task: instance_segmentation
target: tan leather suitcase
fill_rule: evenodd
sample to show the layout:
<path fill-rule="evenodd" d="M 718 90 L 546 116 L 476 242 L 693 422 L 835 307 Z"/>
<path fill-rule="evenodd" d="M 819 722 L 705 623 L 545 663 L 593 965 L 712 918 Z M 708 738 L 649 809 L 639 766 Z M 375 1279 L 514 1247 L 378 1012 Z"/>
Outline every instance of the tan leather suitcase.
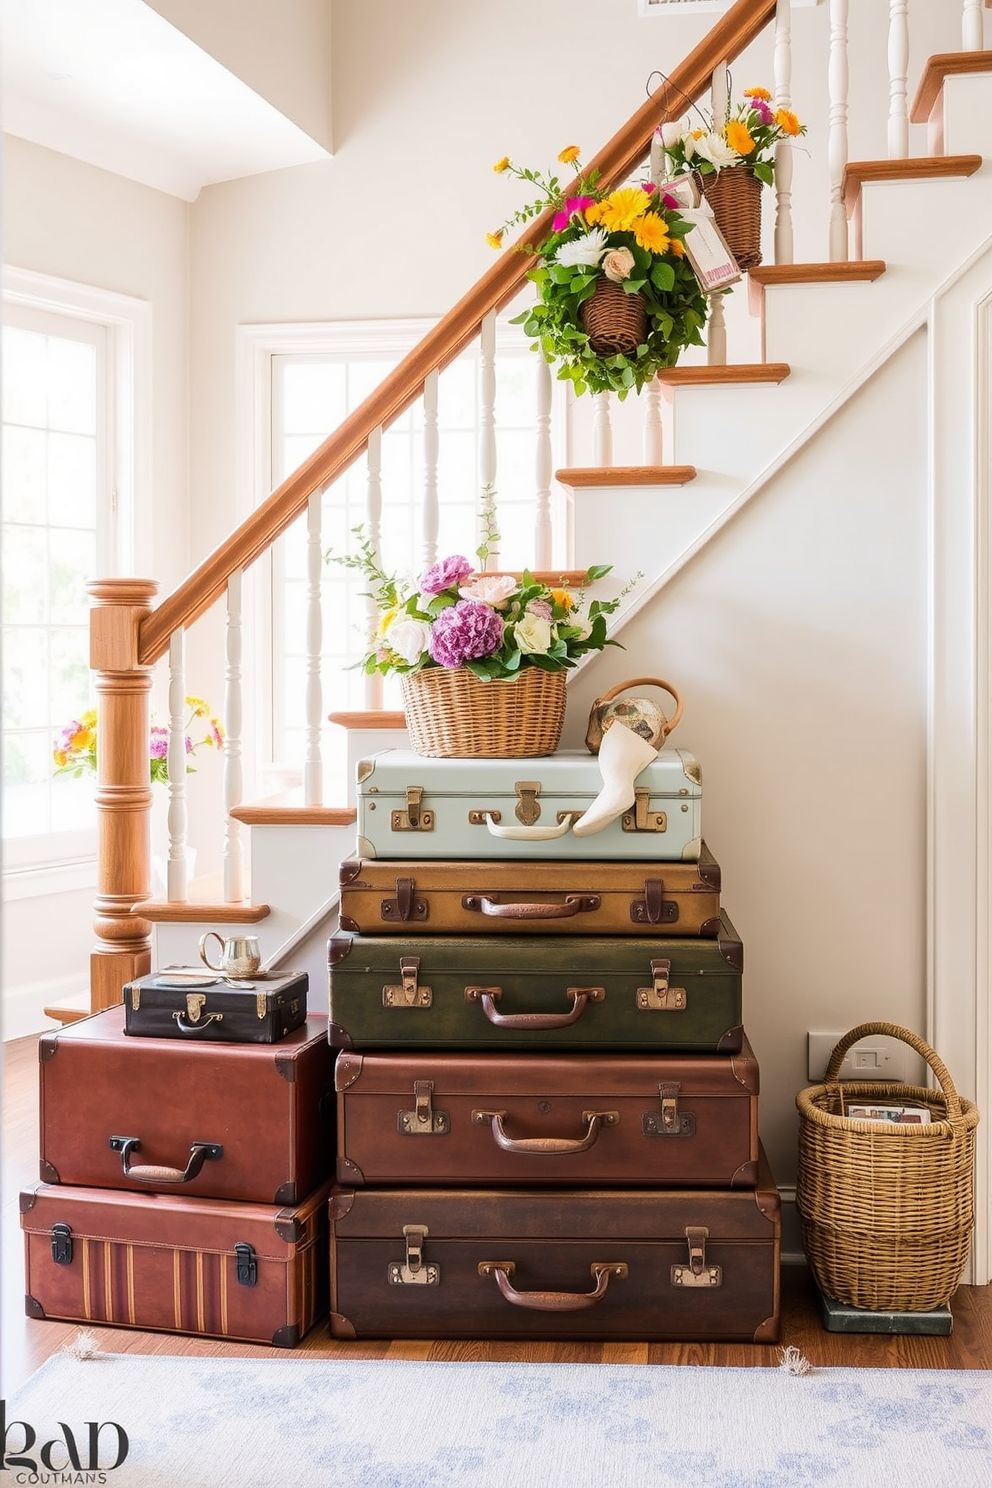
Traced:
<path fill-rule="evenodd" d="M 299 1206 L 284 1209 L 263 1205 L 44 1184 L 20 1194 L 21 1222 L 25 1245 L 25 1310 L 29 1316 L 243 1340 L 293 1348 L 327 1307 L 327 1208 L 330 1185 L 322 1185 Z"/>
<path fill-rule="evenodd" d="M 759 1066 L 747 1041 L 739 1054 L 640 1056 L 514 1054 L 339 1054 L 335 1072 L 338 1106 L 338 1182 L 347 1186 L 419 1184 L 581 1186 L 753 1187 L 757 1181 Z"/>
<path fill-rule="evenodd" d="M 566 862 L 503 860 L 390 860 L 349 858 L 341 866 L 341 930 L 370 934 L 530 934 L 716 937 L 719 931 L 721 870 L 704 842 L 697 862 Z"/>
<path fill-rule="evenodd" d="M 176 1039 L 129 1037 L 125 1032 L 123 1003 L 40 1037 L 40 1178 L 44 1182 L 138 1191 L 154 1191 L 281 1205 L 294 1205 L 333 1174 L 334 1119 L 333 1052 L 327 1044 L 327 1016 L 311 1014 L 306 1023 L 274 1044 L 218 1043 L 191 1045 Z"/>
<path fill-rule="evenodd" d="M 776 1342 L 779 1329 L 780 1199 L 766 1164 L 762 1162 L 756 1189 L 678 1190 L 338 1189 L 330 1196 L 331 1266 L 331 1333 L 338 1338 L 504 1338 Z"/>

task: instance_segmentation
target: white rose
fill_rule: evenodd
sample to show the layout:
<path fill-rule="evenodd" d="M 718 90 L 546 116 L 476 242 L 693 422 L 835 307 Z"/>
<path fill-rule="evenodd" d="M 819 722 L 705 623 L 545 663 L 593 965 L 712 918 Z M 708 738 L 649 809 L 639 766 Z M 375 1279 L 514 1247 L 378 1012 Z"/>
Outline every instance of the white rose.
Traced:
<path fill-rule="evenodd" d="M 602 268 L 606 278 L 618 284 L 628 278 L 634 267 L 635 263 L 634 256 L 628 248 L 623 247 L 607 252 L 602 262 Z"/>
<path fill-rule="evenodd" d="M 666 149 L 670 149 L 678 144 L 682 136 L 682 127 L 680 121 L 668 121 L 662 124 L 660 131 L 662 144 Z"/>
<path fill-rule="evenodd" d="M 409 618 L 393 620 L 386 628 L 383 639 L 388 648 L 402 658 L 407 664 L 412 665 L 418 661 L 427 649 L 431 631 L 430 623 Z"/>
<path fill-rule="evenodd" d="M 603 228 L 595 227 L 578 239 L 564 243 L 558 249 L 555 258 L 561 266 L 570 266 L 581 265 L 593 267 L 598 266 L 606 247 L 607 234 Z"/>
<path fill-rule="evenodd" d="M 742 158 L 737 151 L 733 150 L 717 132 L 712 132 L 694 141 L 696 153 L 704 159 L 709 161 L 718 169 L 739 164 Z"/>
<path fill-rule="evenodd" d="M 478 575 L 458 589 L 460 598 L 478 601 L 497 609 L 505 608 L 508 598 L 518 586 L 518 580 L 511 575 L 495 576 Z"/>
<path fill-rule="evenodd" d="M 545 654 L 549 649 L 552 642 L 552 625 L 546 618 L 532 612 L 525 614 L 523 618 L 512 627 L 515 645 L 524 654 Z"/>

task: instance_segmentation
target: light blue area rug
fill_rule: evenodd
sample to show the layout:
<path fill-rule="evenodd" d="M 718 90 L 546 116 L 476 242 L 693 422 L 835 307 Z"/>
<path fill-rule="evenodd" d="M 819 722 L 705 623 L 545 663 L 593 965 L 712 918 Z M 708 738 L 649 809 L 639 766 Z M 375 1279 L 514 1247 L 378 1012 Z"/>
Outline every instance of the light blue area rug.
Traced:
<path fill-rule="evenodd" d="M 7 1461 L 11 1483 L 103 1482 L 115 1488 L 407 1488 L 804 1488 L 989 1488 L 992 1483 L 992 1376 L 986 1372 L 818 1369 L 800 1377 L 775 1368 L 314 1361 L 107 1356 L 82 1361 L 55 1355 L 7 1405 Z M 116 1423 L 127 1433 L 127 1456 L 114 1468 L 122 1439 L 109 1423 L 100 1429 L 92 1459 L 89 1422 Z M 76 1472 L 59 1423 L 70 1428 L 81 1466 Z M 33 1457 L 39 1476 L 11 1459 Z M 24 1426 L 36 1434 L 26 1451 Z"/>

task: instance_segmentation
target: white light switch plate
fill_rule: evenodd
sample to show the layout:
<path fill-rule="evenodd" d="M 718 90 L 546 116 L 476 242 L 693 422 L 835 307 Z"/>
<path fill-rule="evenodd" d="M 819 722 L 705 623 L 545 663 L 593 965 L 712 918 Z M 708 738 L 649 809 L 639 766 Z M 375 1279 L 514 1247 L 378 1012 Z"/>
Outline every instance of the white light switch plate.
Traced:
<path fill-rule="evenodd" d="M 926 1082 L 926 1063 L 905 1041 L 886 1035 L 872 1035 L 853 1045 L 846 1053 L 838 1075 L 841 1080 L 874 1081 L 896 1081 L 923 1086 Z M 843 1031 L 836 1033 L 808 1032 L 808 1078 L 814 1081 L 822 1081 L 831 1052 L 843 1036 Z"/>

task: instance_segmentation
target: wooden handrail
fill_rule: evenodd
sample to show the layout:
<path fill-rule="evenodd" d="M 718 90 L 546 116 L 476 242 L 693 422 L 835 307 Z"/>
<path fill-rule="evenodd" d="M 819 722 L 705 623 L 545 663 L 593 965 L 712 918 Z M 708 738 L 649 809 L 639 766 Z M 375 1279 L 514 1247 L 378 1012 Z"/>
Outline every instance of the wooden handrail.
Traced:
<path fill-rule="evenodd" d="M 516 250 L 539 243 L 549 230 L 549 211 L 538 218 L 382 382 L 295 472 L 291 475 L 140 624 L 138 640 L 138 663 L 147 667 L 164 655 L 172 633 L 191 624 L 218 599 L 231 575 L 255 562 L 302 512 L 311 493 L 341 475 L 363 452 L 372 431 L 392 423 L 420 395 L 426 376 L 452 362 L 477 333 L 485 316 L 507 304 L 519 290 L 530 266 L 529 256 Z M 602 184 L 610 187 L 626 179 L 647 153 L 654 129 L 665 120 L 678 118 L 705 93 L 720 62 L 732 62 L 774 17 L 777 0 L 739 0 L 588 165 L 587 170 L 598 169 Z"/>

